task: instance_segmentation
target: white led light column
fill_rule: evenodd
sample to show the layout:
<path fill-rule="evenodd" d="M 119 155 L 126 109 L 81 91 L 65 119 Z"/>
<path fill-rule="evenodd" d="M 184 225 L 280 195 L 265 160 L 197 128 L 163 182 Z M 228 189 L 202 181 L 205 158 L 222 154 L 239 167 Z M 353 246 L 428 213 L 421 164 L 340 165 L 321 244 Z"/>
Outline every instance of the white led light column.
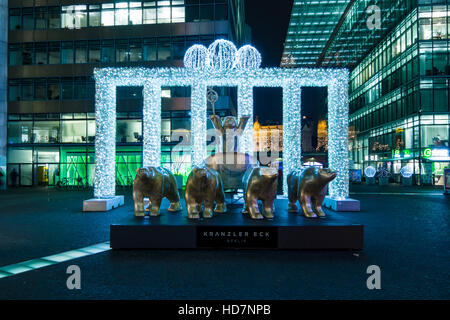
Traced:
<path fill-rule="evenodd" d="M 96 109 L 96 126 L 95 149 L 95 171 L 94 194 L 95 198 L 106 198 L 115 196 L 115 161 L 116 139 L 116 86 L 113 81 L 105 83 L 96 79 L 95 95 Z"/>
<path fill-rule="evenodd" d="M 328 142 L 328 150 L 329 168 L 333 171 L 337 172 L 337 176 L 330 184 L 329 191 L 330 197 L 339 200 L 347 199 L 349 195 L 349 178 L 348 155 L 348 72 L 344 72 L 339 79 L 332 79 L 328 86 L 328 119 L 329 123 Z"/>
<path fill-rule="evenodd" d="M 192 85 L 191 92 L 191 162 L 192 166 L 201 166 L 206 158 L 207 154 L 206 144 L 207 136 L 207 95 L 206 97 L 207 88 L 206 84 L 197 82 Z"/>
<path fill-rule="evenodd" d="M 153 166 L 157 167 L 161 165 L 161 84 L 154 82 L 145 82 L 143 90 L 143 166 Z"/>
<path fill-rule="evenodd" d="M 288 80 L 283 87 L 283 190 L 284 194 L 287 194 L 287 176 L 292 170 L 300 168 L 302 164 L 301 157 L 301 88 L 297 82 L 292 80 Z"/>
<path fill-rule="evenodd" d="M 238 147 L 239 152 L 247 153 L 253 155 L 254 151 L 253 132 L 253 86 L 248 83 L 249 82 L 244 82 L 244 84 L 238 86 L 238 102 L 237 100 L 238 108 L 238 120 L 239 122 L 242 116 L 250 116 L 249 120 L 240 139 Z"/>

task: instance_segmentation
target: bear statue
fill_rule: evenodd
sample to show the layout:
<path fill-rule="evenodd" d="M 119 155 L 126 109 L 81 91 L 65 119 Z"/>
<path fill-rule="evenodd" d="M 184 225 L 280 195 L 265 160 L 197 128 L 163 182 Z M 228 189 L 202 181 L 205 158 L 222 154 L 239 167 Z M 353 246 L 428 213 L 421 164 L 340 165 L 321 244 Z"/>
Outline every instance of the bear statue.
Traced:
<path fill-rule="evenodd" d="M 271 167 L 254 167 L 248 169 L 244 175 L 243 179 L 244 193 L 244 208 L 243 212 L 244 214 L 248 213 L 252 219 L 263 219 L 264 217 L 270 219 L 274 217 L 273 213 L 274 211 L 273 206 L 277 193 L 277 187 L 278 173 L 276 169 Z M 262 216 L 258 206 L 258 200 L 263 201 L 264 211 Z"/>
<path fill-rule="evenodd" d="M 133 195 L 135 216 L 145 216 L 144 205 L 144 197 L 149 197 L 149 207 L 151 216 L 158 216 L 160 213 L 160 207 L 162 199 L 165 197 L 169 200 L 171 204 L 168 210 L 172 212 L 179 211 L 181 208 L 177 185 L 175 178 L 169 170 L 161 167 L 156 167 L 148 166 L 146 167 L 138 168 L 134 181 L 133 188 Z"/>
<path fill-rule="evenodd" d="M 299 212 L 296 204 L 299 200 L 304 216 L 308 218 L 325 217 L 325 213 L 322 209 L 322 204 L 326 194 L 328 183 L 336 177 L 336 173 L 331 171 L 330 169 L 322 169 L 315 167 L 309 167 L 299 170 L 295 170 L 288 174 L 287 178 L 289 203 L 288 210 L 290 212 Z"/>
<path fill-rule="evenodd" d="M 187 179 L 185 190 L 185 196 L 188 218 L 191 219 L 199 219 L 202 205 L 203 203 L 203 218 L 212 218 L 213 212 L 224 213 L 226 212 L 225 196 L 221 178 L 218 172 L 208 167 L 200 167 L 194 166 Z M 216 207 L 214 209 L 214 202 L 216 203 Z"/>

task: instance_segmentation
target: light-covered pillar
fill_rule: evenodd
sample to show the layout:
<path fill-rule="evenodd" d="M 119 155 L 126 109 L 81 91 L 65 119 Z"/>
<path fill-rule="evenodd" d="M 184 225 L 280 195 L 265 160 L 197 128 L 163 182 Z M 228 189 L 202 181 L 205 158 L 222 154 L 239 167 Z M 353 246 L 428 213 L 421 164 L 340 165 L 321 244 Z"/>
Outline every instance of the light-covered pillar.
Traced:
<path fill-rule="evenodd" d="M 144 84 L 143 93 L 143 166 L 155 166 L 157 167 L 161 165 L 161 87 L 160 83 L 151 82 Z"/>
<path fill-rule="evenodd" d="M 7 28 L 8 24 L 8 0 L 0 0 L 0 18 L 3 22 L 0 26 L 0 190 L 6 189 L 7 175 L 6 163 L 7 149 L 7 58 L 8 32 Z"/>
<path fill-rule="evenodd" d="M 292 170 L 300 168 L 302 164 L 301 157 L 301 87 L 295 81 L 289 80 L 283 87 L 283 190 L 284 194 L 287 194 L 287 176 Z"/>
<path fill-rule="evenodd" d="M 338 200 L 347 199 L 349 195 L 349 178 L 348 155 L 348 114 L 349 110 L 348 103 L 348 74 L 346 71 L 344 76 L 337 79 L 333 79 L 328 86 L 328 154 L 329 168 L 333 171 L 337 172 L 336 178 L 330 183 L 329 190 L 330 197 Z"/>
<path fill-rule="evenodd" d="M 254 150 L 253 123 L 253 87 L 246 82 L 243 84 L 238 86 L 238 95 L 237 99 L 238 109 L 238 124 L 242 116 L 249 116 L 249 119 L 242 135 L 239 142 L 238 147 L 239 152 L 247 153 L 253 156 Z"/>
<path fill-rule="evenodd" d="M 94 195 L 97 198 L 107 198 L 115 196 L 115 164 L 116 142 L 116 84 L 106 83 L 97 79 L 95 86 L 96 137 L 95 138 L 95 172 Z"/>
<path fill-rule="evenodd" d="M 207 140 L 207 88 L 206 84 L 200 83 L 193 83 L 191 90 L 191 162 L 193 166 L 201 166 L 206 158 L 207 152 L 206 144 Z"/>

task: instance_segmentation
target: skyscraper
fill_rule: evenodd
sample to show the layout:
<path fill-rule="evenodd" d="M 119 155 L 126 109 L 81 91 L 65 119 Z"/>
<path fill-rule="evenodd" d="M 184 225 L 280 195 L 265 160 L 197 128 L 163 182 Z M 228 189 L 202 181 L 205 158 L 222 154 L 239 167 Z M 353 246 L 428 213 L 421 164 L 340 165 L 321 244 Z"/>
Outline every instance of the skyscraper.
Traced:
<path fill-rule="evenodd" d="M 366 1 L 362 0 L 334 1 L 321 1 L 295 0 L 292 12 L 281 65 L 288 62 L 290 66 L 348 67 L 351 73 L 349 98 L 350 108 L 350 155 L 355 167 L 363 169 L 368 166 L 383 167 L 389 171 L 395 181 L 401 181 L 400 170 L 406 166 L 414 172 L 416 184 L 443 184 L 443 169 L 450 166 L 449 144 L 450 119 L 449 110 L 450 69 L 449 56 L 450 33 L 449 24 L 450 2 L 445 0 L 390 0 Z"/>

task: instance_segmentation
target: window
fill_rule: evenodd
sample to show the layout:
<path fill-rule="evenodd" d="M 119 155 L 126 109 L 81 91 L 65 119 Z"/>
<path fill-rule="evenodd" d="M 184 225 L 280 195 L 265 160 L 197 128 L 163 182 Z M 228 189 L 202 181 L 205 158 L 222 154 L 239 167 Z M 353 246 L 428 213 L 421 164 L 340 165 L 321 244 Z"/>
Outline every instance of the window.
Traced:
<path fill-rule="evenodd" d="M 72 79 L 63 79 L 62 82 L 61 86 L 62 94 L 62 99 L 65 100 L 69 100 L 73 99 L 73 83 Z"/>
<path fill-rule="evenodd" d="M 74 83 L 74 99 L 86 99 L 87 95 L 86 85 L 86 81 L 85 78 L 75 78 Z"/>
<path fill-rule="evenodd" d="M 10 45 L 9 48 L 9 65 L 13 66 L 16 65 L 21 65 L 22 63 L 21 59 L 22 57 L 21 50 L 19 45 Z"/>
<path fill-rule="evenodd" d="M 101 25 L 100 6 L 101 5 L 90 5 L 89 8 L 89 27 L 97 27 Z"/>
<path fill-rule="evenodd" d="M 88 21 L 87 12 L 87 5 L 71 5 L 69 6 L 62 6 L 62 28 L 77 29 L 87 27 L 87 19 Z"/>
<path fill-rule="evenodd" d="M 33 82 L 30 80 L 24 80 L 22 81 L 21 90 L 21 99 L 27 101 L 33 100 Z"/>
<path fill-rule="evenodd" d="M 116 62 L 127 62 L 129 54 L 128 53 L 128 41 L 126 40 L 119 40 L 116 46 Z"/>
<path fill-rule="evenodd" d="M 101 25 L 104 26 L 113 26 L 114 24 L 114 4 L 110 3 L 108 4 L 102 4 L 101 21 Z"/>
<path fill-rule="evenodd" d="M 20 101 L 21 99 L 21 92 L 20 81 L 10 80 L 8 83 L 8 100 L 11 101 Z"/>
<path fill-rule="evenodd" d="M 133 62 L 140 61 L 142 60 L 142 45 L 140 41 L 138 40 L 132 40 L 131 42 L 130 40 L 129 59 L 129 60 Z"/>
<path fill-rule="evenodd" d="M 86 63 L 87 61 L 87 53 L 86 42 L 84 41 L 77 41 L 75 44 L 75 63 Z"/>
<path fill-rule="evenodd" d="M 126 2 L 118 2 L 120 3 L 116 3 L 115 16 L 115 25 L 128 25 L 128 3 Z"/>
<path fill-rule="evenodd" d="M 48 100 L 59 100 L 60 98 L 60 93 L 59 80 L 57 79 L 51 80 L 53 79 L 49 79 L 48 82 Z"/>
<path fill-rule="evenodd" d="M 130 7 L 129 16 L 129 24 L 134 25 L 138 25 L 142 24 L 142 13 L 141 2 L 130 2 L 129 7 Z"/>
<path fill-rule="evenodd" d="M 169 60 L 170 58 L 171 53 L 170 52 L 170 44 L 169 39 L 163 38 L 158 40 L 158 60 Z"/>
<path fill-rule="evenodd" d="M 144 39 L 143 52 L 143 60 L 146 61 L 154 61 L 157 59 L 156 56 L 156 44 L 154 39 Z"/>
<path fill-rule="evenodd" d="M 101 56 L 100 49 L 100 41 L 89 41 L 89 50 L 88 55 L 89 53 L 88 62 L 92 63 L 96 63 L 100 62 L 100 54 Z"/>
<path fill-rule="evenodd" d="M 158 23 L 170 23 L 171 8 L 168 6 L 166 7 L 158 7 L 157 10 L 157 19 Z"/>
<path fill-rule="evenodd" d="M 9 12 L 9 30 L 16 30 L 21 29 L 21 13 L 20 9 L 10 9 Z"/>
<path fill-rule="evenodd" d="M 23 8 L 22 15 L 22 19 L 23 19 L 22 23 L 23 29 L 28 30 L 33 29 L 34 27 L 34 21 L 33 12 L 33 8 Z"/>
<path fill-rule="evenodd" d="M 73 42 L 64 42 L 62 43 L 61 62 L 63 64 L 73 64 L 74 62 L 74 53 Z"/>
<path fill-rule="evenodd" d="M 61 20 L 60 7 L 49 7 L 48 16 L 49 14 L 49 19 L 48 24 L 49 22 L 49 28 L 53 29 L 56 28 L 60 28 L 61 26 Z"/>
<path fill-rule="evenodd" d="M 109 40 L 105 40 L 102 42 L 101 53 L 101 59 L 102 63 L 110 63 L 114 62 L 114 56 L 115 58 L 114 51 L 114 46 L 113 41 Z"/>
<path fill-rule="evenodd" d="M 47 64 L 47 44 L 45 43 L 36 43 L 35 46 L 35 59 L 34 64 Z"/>
<path fill-rule="evenodd" d="M 46 81 L 44 80 L 35 80 L 34 83 L 34 99 L 37 100 L 46 100 L 47 98 L 47 94 Z"/>
<path fill-rule="evenodd" d="M 60 43 L 58 42 L 50 42 L 49 45 L 49 64 L 60 64 Z"/>
<path fill-rule="evenodd" d="M 47 27 L 47 8 L 45 7 L 37 7 L 35 13 L 35 28 L 38 29 L 46 29 Z"/>
<path fill-rule="evenodd" d="M 179 7 L 172 7 L 172 22 L 174 23 L 181 22 L 185 22 L 185 7 L 183 6 Z"/>

